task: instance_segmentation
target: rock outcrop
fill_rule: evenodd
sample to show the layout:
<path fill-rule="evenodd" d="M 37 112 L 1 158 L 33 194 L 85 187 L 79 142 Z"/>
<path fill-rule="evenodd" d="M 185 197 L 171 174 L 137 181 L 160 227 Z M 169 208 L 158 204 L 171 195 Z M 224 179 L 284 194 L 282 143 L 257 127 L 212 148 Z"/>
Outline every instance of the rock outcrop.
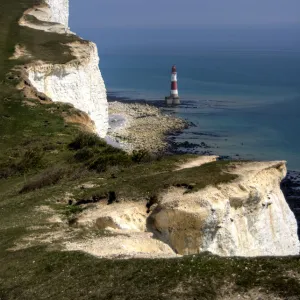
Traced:
<path fill-rule="evenodd" d="M 146 223 L 147 215 L 144 203 L 126 202 L 128 203 L 121 203 L 113 205 L 99 204 L 96 209 L 83 212 L 80 218 L 77 223 L 77 225 L 85 227 L 94 227 L 101 230 L 110 228 L 111 229 L 117 229 L 126 231 L 137 232 L 142 232 L 146 231 Z"/>
<path fill-rule="evenodd" d="M 151 208 L 152 212 L 147 215 L 146 208 L 146 202 L 127 202 L 110 204 L 100 203 L 92 209 L 85 210 L 78 218 L 77 225 L 95 230 L 107 230 L 113 232 L 113 236 L 68 243 L 67 248 L 71 250 L 81 250 L 99 256 L 111 256 L 106 253 L 130 257 L 154 257 L 196 254 L 207 251 L 222 256 L 282 256 L 299 254 L 299 241 L 297 235 L 297 225 L 295 217 L 287 204 L 280 187 L 280 183 L 286 174 L 286 167 L 285 162 L 257 162 L 233 163 L 228 171 L 239 176 L 232 182 L 207 187 L 196 192 L 189 192 L 185 189 L 174 187 L 164 192 L 160 197 L 160 201 Z M 208 157 L 199 157 L 181 166 L 181 168 L 189 168 L 192 173 L 194 168 L 210 160 Z M 113 244 L 117 250 L 112 252 Z"/>
<path fill-rule="evenodd" d="M 99 67 L 99 60 L 97 48 L 95 44 L 91 42 L 84 41 L 77 37 L 74 42 L 68 43 L 70 54 L 70 61 L 63 64 L 41 61 L 37 61 L 27 66 L 28 79 L 38 92 L 43 93 L 54 101 L 65 102 L 73 104 L 75 108 L 87 113 L 94 122 L 96 131 L 101 137 L 105 137 L 108 129 L 108 106 L 105 85 Z M 68 0 L 46 0 L 47 5 L 43 4 L 27 11 L 20 21 L 20 25 L 27 26 L 39 30 L 61 34 L 72 35 L 68 28 L 69 4 Z M 34 20 L 28 19 L 28 16 L 34 17 Z"/>
<path fill-rule="evenodd" d="M 237 167 L 233 172 L 239 175 L 238 179 L 232 183 L 224 184 L 215 187 L 209 186 L 204 189 L 194 193 L 184 193 L 184 190 L 174 189 L 165 194 L 161 202 L 151 215 L 152 227 L 161 239 L 168 243 L 178 254 L 194 254 L 206 251 L 223 256 L 242 256 L 295 255 L 299 254 L 299 243 L 297 235 L 297 224 L 294 215 L 287 204 L 280 187 L 280 183 L 286 174 L 285 162 L 254 162 L 252 163 L 244 163 Z"/>
<path fill-rule="evenodd" d="M 69 18 L 69 0 L 46 0 L 46 2 L 49 6 L 51 12 L 47 21 L 53 22 L 55 23 L 59 23 L 63 25 L 67 28 L 68 28 Z"/>
<path fill-rule="evenodd" d="M 134 257 L 153 258 L 178 257 L 170 246 L 156 238 L 151 232 L 147 232 L 147 215 L 144 203 L 128 202 L 124 203 L 117 203 L 110 205 L 103 203 L 99 203 L 94 209 L 83 212 L 78 220 L 77 225 L 79 227 L 89 228 L 91 231 L 96 230 L 102 232 L 102 236 L 96 235 L 95 237 L 81 241 L 69 241 L 65 244 L 66 250 L 74 251 L 74 250 L 87 252 L 93 255 L 109 258 L 130 258 Z"/>

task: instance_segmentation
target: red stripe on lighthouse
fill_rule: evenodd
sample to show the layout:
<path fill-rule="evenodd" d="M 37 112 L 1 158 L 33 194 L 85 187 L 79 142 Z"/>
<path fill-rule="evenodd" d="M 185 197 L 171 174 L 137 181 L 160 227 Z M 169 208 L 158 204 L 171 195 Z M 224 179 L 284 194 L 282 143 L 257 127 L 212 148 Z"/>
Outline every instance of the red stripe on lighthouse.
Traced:
<path fill-rule="evenodd" d="M 177 81 L 173 81 L 171 84 L 171 90 L 177 90 L 178 88 Z"/>

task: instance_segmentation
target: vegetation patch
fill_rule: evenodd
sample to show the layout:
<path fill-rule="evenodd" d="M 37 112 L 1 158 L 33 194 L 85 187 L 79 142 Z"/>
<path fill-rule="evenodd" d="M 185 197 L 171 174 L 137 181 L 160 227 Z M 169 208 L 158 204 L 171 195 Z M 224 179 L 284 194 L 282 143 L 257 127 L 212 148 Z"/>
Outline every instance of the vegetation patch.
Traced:
<path fill-rule="evenodd" d="M 95 134 L 86 132 L 80 132 L 73 141 L 69 144 L 69 148 L 73 150 L 80 150 L 88 148 L 88 149 L 94 147 L 106 147 L 108 146 L 105 141 L 99 138 L 100 137 Z"/>
<path fill-rule="evenodd" d="M 30 149 L 26 150 L 22 156 L 16 159 L 12 159 L 9 161 L 0 165 L 0 178 L 5 178 L 18 174 L 24 174 L 28 172 L 30 170 L 38 169 L 38 168 L 42 167 L 42 163 L 43 153 L 40 148 L 32 148 L 34 149 Z"/>
<path fill-rule="evenodd" d="M 299 276 L 299 258 L 254 258 L 250 259 L 242 258 L 222 258 L 206 254 L 175 259 L 159 259 L 149 260 L 145 259 L 113 260 L 100 259 L 78 252 L 45 251 L 41 246 L 15 252 L 6 252 L 2 258 L 6 263 L 1 265 L 1 271 L 0 275 L 1 285 L 0 294 L 2 299 L 39 299 L 43 298 L 54 299 L 181 299 L 198 299 L 211 300 L 224 298 L 233 299 L 238 294 L 242 297 L 249 291 L 253 289 L 259 289 L 261 293 L 270 296 L 275 295 L 284 299 L 299 299 L 300 289 L 299 280 L 291 275 L 287 275 L 287 270 L 295 270 L 294 276 Z M 12 274 L 18 274 L 18 281 L 16 281 Z"/>
<path fill-rule="evenodd" d="M 230 163 L 225 161 L 219 161 L 188 169 L 176 170 L 176 167 L 180 161 L 184 161 L 188 157 L 182 156 L 172 156 L 146 163 L 132 164 L 127 168 L 120 164 L 118 168 L 112 169 L 108 168 L 106 172 L 102 174 L 104 179 L 100 181 L 98 185 L 91 189 L 78 191 L 77 195 L 78 199 L 85 198 L 89 198 L 95 194 L 103 195 L 107 193 L 111 190 L 115 191 L 118 200 L 135 200 L 135 201 L 156 199 L 160 193 L 171 187 L 182 187 L 186 189 L 186 192 L 195 192 L 209 185 L 216 185 L 234 180 L 238 176 L 225 172 Z"/>
<path fill-rule="evenodd" d="M 37 190 L 45 187 L 57 184 L 67 173 L 67 169 L 61 168 L 56 167 L 51 169 L 46 170 L 40 174 L 39 174 L 32 179 L 28 182 L 24 184 L 23 188 L 20 191 L 20 193 L 24 193 Z"/>

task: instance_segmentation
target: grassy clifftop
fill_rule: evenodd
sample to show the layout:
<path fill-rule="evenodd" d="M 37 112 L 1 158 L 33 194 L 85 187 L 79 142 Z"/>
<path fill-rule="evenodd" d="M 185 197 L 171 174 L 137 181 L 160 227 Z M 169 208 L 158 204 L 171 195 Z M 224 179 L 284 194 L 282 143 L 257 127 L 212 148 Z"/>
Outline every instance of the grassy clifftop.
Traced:
<path fill-rule="evenodd" d="M 41 213 L 40 207 L 47 206 L 67 216 L 76 214 L 76 207 L 67 203 L 66 193 L 72 193 L 76 200 L 89 199 L 96 195 L 105 197 L 109 191 L 114 191 L 118 198 L 140 200 L 153 196 L 169 186 L 176 185 L 186 187 L 188 192 L 201 188 L 208 184 L 214 184 L 235 179 L 231 175 L 225 174 L 226 163 L 217 162 L 191 170 L 174 171 L 178 163 L 186 160 L 190 156 L 151 159 L 144 153 L 135 153 L 132 157 L 122 151 L 114 149 L 92 135 L 81 135 L 79 126 L 65 122 L 65 116 L 78 113 L 71 106 L 59 103 L 45 103 L 40 99 L 26 97 L 15 86 L 23 80 L 20 71 L 13 70 L 16 66 L 32 62 L 37 59 L 52 62 L 64 63 L 72 58 L 66 44 L 77 37 L 43 32 L 19 26 L 18 21 L 25 10 L 39 2 L 32 0 L 3 0 L 0 4 L 0 269 L 0 299 L 216 299 L 227 295 L 231 299 L 242 293 L 257 293 L 270 300 L 276 294 L 286 299 L 299 299 L 300 290 L 299 277 L 300 262 L 298 258 L 223 259 L 207 255 L 168 260 L 120 260 L 114 261 L 99 259 L 81 253 L 60 251 L 60 245 L 50 242 L 45 246 L 37 240 L 25 247 L 15 247 L 24 235 L 45 234 L 55 230 L 57 225 L 49 223 L 47 214 Z M 16 44 L 24 46 L 31 55 L 25 59 L 11 60 Z M 91 181 L 96 185 L 88 191 L 76 188 L 82 184 Z"/>

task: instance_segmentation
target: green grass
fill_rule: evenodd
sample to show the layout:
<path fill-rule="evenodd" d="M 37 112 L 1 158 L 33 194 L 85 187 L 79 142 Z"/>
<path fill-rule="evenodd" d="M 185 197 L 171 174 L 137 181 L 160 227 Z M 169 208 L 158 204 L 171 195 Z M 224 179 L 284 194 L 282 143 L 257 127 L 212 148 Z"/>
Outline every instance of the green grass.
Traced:
<path fill-rule="evenodd" d="M 175 170 L 177 165 L 181 162 L 187 159 L 183 156 L 174 156 L 172 157 L 165 157 L 164 159 L 141 164 L 134 164 L 127 168 L 120 166 L 102 174 L 102 176 L 105 180 L 100 181 L 96 187 L 88 190 L 78 191 L 76 195 L 77 199 L 88 199 L 95 195 L 103 195 L 110 191 L 115 191 L 119 200 L 128 199 L 136 201 L 144 200 L 157 195 L 171 187 L 182 187 L 188 192 L 195 192 L 209 185 L 215 185 L 232 181 L 237 176 L 224 172 L 230 163 L 228 162 L 215 162 L 191 169 Z"/>
<path fill-rule="evenodd" d="M 149 260 L 143 259 L 121 260 L 114 260 L 96 259 L 91 256 L 80 253 L 72 252 L 47 251 L 41 247 L 37 247 L 15 252 L 6 252 L 0 260 L 2 264 L 0 278 L 0 299 L 7 299 L 210 299 L 216 299 L 222 290 L 226 295 L 236 295 L 231 299 L 236 299 L 238 294 L 242 294 L 248 290 L 255 289 L 261 289 L 267 294 L 274 294 L 285 299 L 299 299 L 300 291 L 299 278 L 292 278 L 287 275 L 287 270 L 299 270 L 300 266 L 299 258 L 256 258 L 252 259 L 236 258 L 221 258 L 205 254 L 193 257 L 191 256 L 180 259 L 171 259 Z"/>
<path fill-rule="evenodd" d="M 39 2 L 35 0 L 3 0 L 0 4 L 0 222 L 0 300 L 26 299 L 216 299 L 222 289 L 232 293 L 242 293 L 250 289 L 259 288 L 281 296 L 286 299 L 299 299 L 300 291 L 299 276 L 300 270 L 299 257 L 279 258 L 227 259 L 204 254 L 199 256 L 176 259 L 148 260 L 144 259 L 124 260 L 109 260 L 99 259 L 82 253 L 58 251 L 59 245 L 52 244 L 50 248 L 35 246 L 15 251 L 8 251 L 25 236 L 36 232 L 49 233 L 57 229 L 55 224 L 50 224 L 47 220 L 51 213 L 41 212 L 38 208 L 44 205 L 54 209 L 60 214 L 70 220 L 83 210 L 82 206 L 68 205 L 65 193 L 72 193 L 77 200 L 89 198 L 96 195 L 107 197 L 110 192 L 115 192 L 118 198 L 140 201 L 156 197 L 162 191 L 172 186 L 180 186 L 186 188 L 186 192 L 194 192 L 210 184 L 232 181 L 235 177 L 226 173 L 227 162 L 218 162 L 187 170 L 176 171 L 176 166 L 194 156 L 175 156 L 153 159 L 146 153 L 135 153 L 131 156 L 111 147 L 93 135 L 84 135 L 80 133 L 78 126 L 66 124 L 62 114 L 73 114 L 75 110 L 69 105 L 58 103 L 44 105 L 33 99 L 29 99 L 35 106 L 24 105 L 24 95 L 14 86 L 22 80 L 19 72 L 11 70 L 16 66 L 36 59 L 64 64 L 73 58 L 66 43 L 78 39 L 74 36 L 68 36 L 42 32 L 18 26 L 17 21 L 25 10 Z M 10 60 L 16 44 L 20 44 L 30 51 L 33 57 L 26 60 Z M 84 182 L 92 182 L 96 186 L 91 189 L 78 189 Z"/>

